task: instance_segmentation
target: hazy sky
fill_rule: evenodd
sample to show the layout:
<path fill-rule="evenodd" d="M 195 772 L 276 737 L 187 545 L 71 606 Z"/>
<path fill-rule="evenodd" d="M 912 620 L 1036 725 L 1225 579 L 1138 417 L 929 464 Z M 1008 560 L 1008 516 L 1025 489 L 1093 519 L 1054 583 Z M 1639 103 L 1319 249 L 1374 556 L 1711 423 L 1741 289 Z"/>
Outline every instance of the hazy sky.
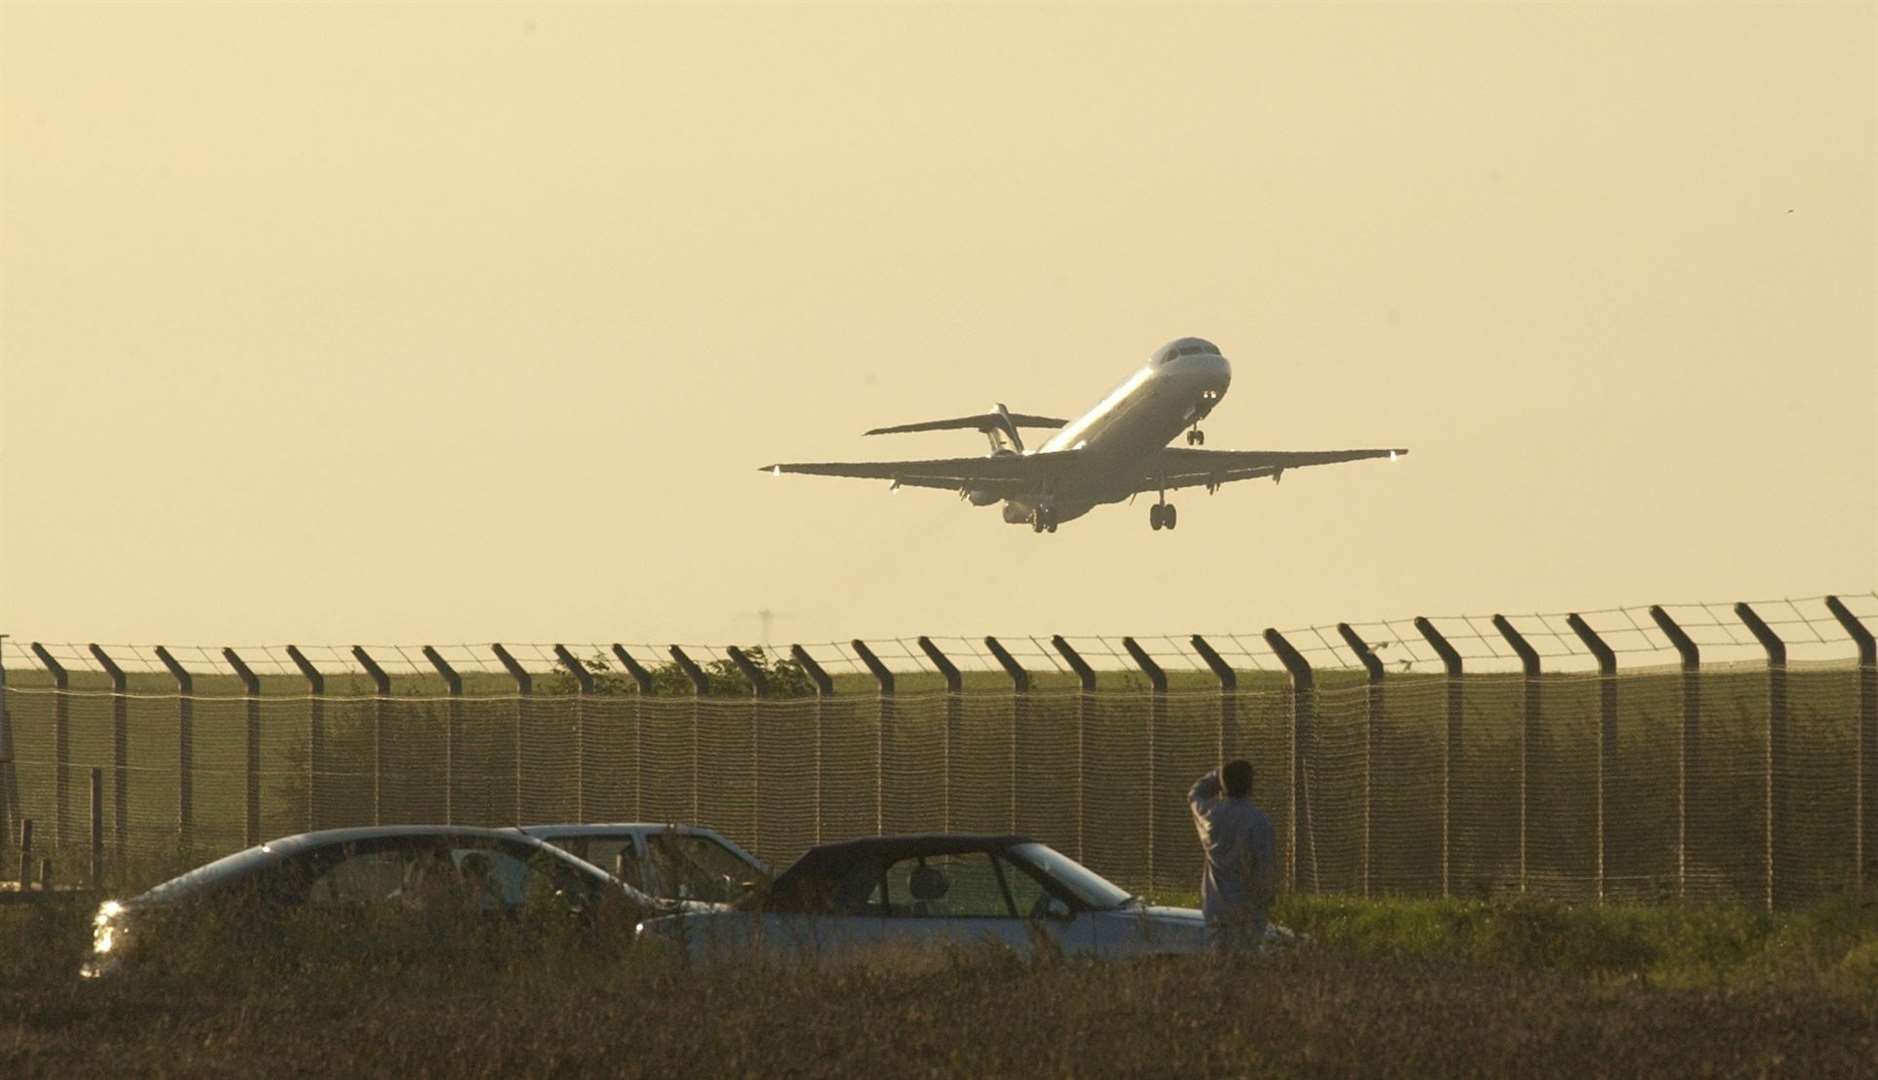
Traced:
<path fill-rule="evenodd" d="M 914 634 L 1191 632 L 1426 613 L 1524 611 L 1868 590 L 1878 581 L 1878 7 L 1488 6 L 680 8 L 261 5 L 45 7 L 6 3 L 0 29 L 0 630 L 27 639 L 131 642 L 752 640 L 765 607 L 785 641 Z M 976 432 L 863 440 L 863 428 L 985 409 L 1079 414 L 1170 337 L 1214 339 L 1234 363 L 1232 391 L 1207 425 L 1209 448 L 1411 447 L 1411 456 L 1178 495 L 1180 530 L 1151 532 L 1145 505 L 1103 509 L 1043 537 L 940 493 L 756 472 L 763 462 L 978 453 Z"/>

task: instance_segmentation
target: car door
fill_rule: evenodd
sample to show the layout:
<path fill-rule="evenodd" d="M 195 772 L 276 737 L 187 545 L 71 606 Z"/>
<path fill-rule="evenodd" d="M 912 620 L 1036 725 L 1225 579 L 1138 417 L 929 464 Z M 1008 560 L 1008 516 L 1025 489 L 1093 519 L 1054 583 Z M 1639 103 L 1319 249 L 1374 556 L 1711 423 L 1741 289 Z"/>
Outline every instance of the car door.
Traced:
<path fill-rule="evenodd" d="M 1046 939 L 1052 947 L 1066 953 L 1092 953 L 1098 950 L 1097 928 L 1089 913 L 1059 890 L 1048 884 L 1029 867 L 996 854 L 995 863 L 1010 893 L 1015 911 L 1022 921 L 1026 951 L 1033 948 Z"/>
<path fill-rule="evenodd" d="M 892 863 L 884 876 L 881 933 L 883 941 L 925 946 L 1000 944 L 1029 955 L 1035 933 L 1049 933 L 1050 929 L 1020 915 L 1006 868 L 1000 866 L 988 850 L 966 853 L 909 857 Z M 1018 881 L 1019 895 L 1030 901 L 1026 884 L 1036 884 Z"/>
<path fill-rule="evenodd" d="M 804 892 L 813 898 L 798 904 L 794 910 L 763 915 L 759 929 L 765 936 L 765 948 L 805 955 L 842 953 L 881 942 L 888 913 L 886 863 L 874 856 L 860 859 L 824 879 L 818 879 Z"/>

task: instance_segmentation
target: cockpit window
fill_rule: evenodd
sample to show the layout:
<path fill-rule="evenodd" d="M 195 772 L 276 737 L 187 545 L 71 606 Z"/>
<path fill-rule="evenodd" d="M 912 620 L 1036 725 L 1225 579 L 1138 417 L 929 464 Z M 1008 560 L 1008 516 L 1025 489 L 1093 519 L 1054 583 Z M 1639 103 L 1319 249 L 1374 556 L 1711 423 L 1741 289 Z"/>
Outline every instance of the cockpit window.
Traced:
<path fill-rule="evenodd" d="M 1154 362 L 1164 364 L 1180 356 L 1199 355 L 1219 355 L 1219 350 L 1212 343 L 1196 338 L 1184 338 L 1164 346 L 1156 355 Z"/>

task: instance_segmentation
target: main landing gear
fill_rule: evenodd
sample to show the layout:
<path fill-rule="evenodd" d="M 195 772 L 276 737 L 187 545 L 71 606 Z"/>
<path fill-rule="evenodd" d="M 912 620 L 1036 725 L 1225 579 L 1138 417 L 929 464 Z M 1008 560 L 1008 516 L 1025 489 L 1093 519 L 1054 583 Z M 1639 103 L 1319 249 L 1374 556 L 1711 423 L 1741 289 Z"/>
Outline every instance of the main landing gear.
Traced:
<path fill-rule="evenodd" d="M 1033 532 L 1040 533 L 1048 532 L 1053 534 L 1057 529 L 1058 523 L 1056 510 L 1049 507 L 1041 507 L 1033 512 L 1031 521 Z"/>
<path fill-rule="evenodd" d="M 1150 524 L 1152 529 L 1158 531 L 1162 529 L 1173 530 L 1177 525 L 1177 512 L 1174 505 L 1165 503 L 1158 503 L 1150 506 Z"/>

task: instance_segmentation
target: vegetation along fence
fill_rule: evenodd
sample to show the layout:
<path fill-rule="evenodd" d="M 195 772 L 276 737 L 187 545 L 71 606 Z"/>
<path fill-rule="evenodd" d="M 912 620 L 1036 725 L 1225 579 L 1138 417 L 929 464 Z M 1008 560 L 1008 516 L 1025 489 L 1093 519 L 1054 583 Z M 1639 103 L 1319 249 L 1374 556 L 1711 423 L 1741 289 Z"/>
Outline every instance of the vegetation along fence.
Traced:
<path fill-rule="evenodd" d="M 176 865 L 304 829 L 371 823 L 651 820 L 711 823 L 779 866 L 817 842 L 885 832 L 968 830 L 1031 833 L 1138 891 L 1194 888 L 1200 859 L 1184 799 L 1189 784 L 1222 759 L 1244 755 L 1257 767 L 1257 796 L 1280 832 L 1287 882 L 1298 890 L 1429 895 L 1522 891 L 1573 900 L 1723 899 L 1779 907 L 1878 882 L 1878 668 L 1873 642 L 1878 593 L 1746 604 L 1696 604 L 1552 615 L 1433 618 L 1181 638 L 883 639 L 787 649 L 628 645 L 176 649 L 0 641 L 0 855 L 25 875 L 21 824 L 34 822 L 33 859 L 50 855 L 58 880 L 81 881 L 104 865 Z"/>

